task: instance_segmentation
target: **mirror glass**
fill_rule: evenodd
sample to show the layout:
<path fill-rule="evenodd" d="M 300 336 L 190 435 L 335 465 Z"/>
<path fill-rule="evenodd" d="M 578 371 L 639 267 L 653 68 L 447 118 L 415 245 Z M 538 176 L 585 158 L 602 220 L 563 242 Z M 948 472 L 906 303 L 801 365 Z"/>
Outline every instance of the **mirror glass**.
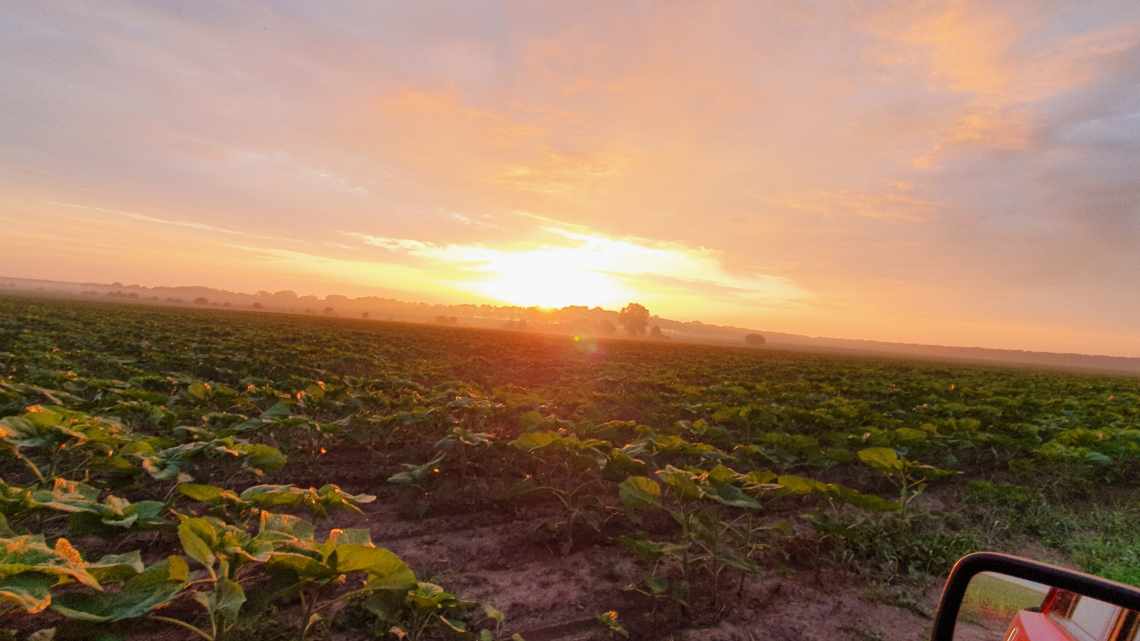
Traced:
<path fill-rule="evenodd" d="M 955 627 L 955 641 L 1140 641 L 1140 613 L 1080 594 L 1003 574 L 984 572 L 974 577 L 968 586 Z"/>

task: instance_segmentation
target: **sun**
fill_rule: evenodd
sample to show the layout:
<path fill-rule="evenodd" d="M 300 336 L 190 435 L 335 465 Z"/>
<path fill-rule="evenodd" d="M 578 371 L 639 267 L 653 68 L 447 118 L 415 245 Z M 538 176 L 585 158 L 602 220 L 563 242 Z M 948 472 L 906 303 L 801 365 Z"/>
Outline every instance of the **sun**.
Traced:
<path fill-rule="evenodd" d="M 560 247 L 511 252 L 502 252 L 484 266 L 485 277 L 474 286 L 477 291 L 496 300 L 513 305 L 555 308 L 573 305 L 596 306 L 613 306 L 628 298 L 630 294 L 616 276 L 592 268 L 591 256 L 585 255 L 582 248 Z"/>

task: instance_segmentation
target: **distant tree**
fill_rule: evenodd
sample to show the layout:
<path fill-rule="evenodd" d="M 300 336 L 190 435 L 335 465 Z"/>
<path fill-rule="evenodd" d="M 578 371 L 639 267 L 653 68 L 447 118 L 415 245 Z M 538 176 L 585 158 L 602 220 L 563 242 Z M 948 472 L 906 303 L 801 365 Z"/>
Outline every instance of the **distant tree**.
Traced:
<path fill-rule="evenodd" d="M 361 311 L 361 318 L 364 319 L 369 319 L 371 314 L 367 311 L 363 311 L 362 313 Z"/>
<path fill-rule="evenodd" d="M 659 325 L 653 325 L 650 331 L 650 335 L 652 338 L 659 339 L 665 338 L 665 337 Z"/>
<path fill-rule="evenodd" d="M 600 334 L 612 336 L 616 333 L 618 328 L 613 322 L 607 319 L 602 319 L 598 324 L 598 330 Z"/>
<path fill-rule="evenodd" d="M 323 313 L 327 315 L 333 315 L 335 312 L 334 308 L 330 306 L 326 306 L 323 310 Z"/>
<path fill-rule="evenodd" d="M 210 301 L 204 297 L 198 297 L 193 300 L 193 304 L 200 305 L 208 305 Z"/>
<path fill-rule="evenodd" d="M 254 301 L 252 304 L 252 308 L 257 309 L 263 309 L 264 307 L 262 303 L 258 301 Z"/>
<path fill-rule="evenodd" d="M 766 338 L 762 335 L 754 333 L 750 333 L 745 336 L 744 340 L 747 345 L 754 346 L 761 346 L 766 344 Z"/>
<path fill-rule="evenodd" d="M 636 336 L 645 335 L 649 324 L 650 316 L 648 309 L 637 303 L 629 303 L 619 312 L 619 321 L 628 334 Z"/>

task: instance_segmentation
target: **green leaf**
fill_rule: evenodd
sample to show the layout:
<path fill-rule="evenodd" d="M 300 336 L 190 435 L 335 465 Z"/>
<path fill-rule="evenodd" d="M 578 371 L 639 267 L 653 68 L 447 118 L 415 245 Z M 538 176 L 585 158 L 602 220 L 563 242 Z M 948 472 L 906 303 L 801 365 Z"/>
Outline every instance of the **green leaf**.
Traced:
<path fill-rule="evenodd" d="M 888 472 L 899 471 L 903 469 L 903 463 L 895 450 L 891 448 L 883 447 L 872 447 L 863 449 L 858 451 L 857 455 L 860 460 L 869 466 L 878 470 Z"/>
<path fill-rule="evenodd" d="M 929 435 L 924 431 L 912 428 L 903 427 L 895 430 L 895 434 L 899 442 L 904 443 L 916 443 L 925 441 L 928 439 Z"/>
<path fill-rule="evenodd" d="M 405 605 L 407 590 L 377 590 L 369 595 L 363 602 L 364 608 L 378 618 L 381 622 L 394 623 L 401 619 Z"/>
<path fill-rule="evenodd" d="M 729 547 L 719 547 L 714 550 L 713 555 L 717 561 L 724 565 L 741 571 L 747 573 L 755 573 L 759 572 L 759 567 L 756 563 Z"/>
<path fill-rule="evenodd" d="M 7 602 L 29 614 L 34 614 L 40 612 L 49 606 L 52 602 L 50 590 L 57 583 L 58 578 L 50 575 L 31 572 L 27 572 L 0 579 L 0 602 Z"/>
<path fill-rule="evenodd" d="M 777 477 L 776 482 L 784 491 L 794 494 L 809 494 L 822 491 L 826 489 L 826 484 L 816 480 L 795 475 L 785 474 Z"/>
<path fill-rule="evenodd" d="M 123 554 L 111 554 L 105 555 L 97 561 L 87 564 L 87 569 L 101 584 L 121 582 L 144 571 L 144 566 L 139 550 Z"/>
<path fill-rule="evenodd" d="M 1085 458 L 1088 462 L 1099 465 L 1109 465 L 1113 462 L 1112 458 L 1094 450 L 1090 450 L 1085 454 Z"/>
<path fill-rule="evenodd" d="M 529 431 L 542 425 L 546 420 L 542 415 L 542 414 L 535 410 L 529 410 L 518 416 L 519 425 L 522 427 L 523 431 Z"/>
<path fill-rule="evenodd" d="M 358 571 L 370 571 L 375 565 L 381 573 L 393 563 L 403 563 L 395 554 L 385 549 L 369 546 L 368 545 L 350 544 L 338 544 L 335 548 L 335 569 L 340 573 L 348 573 Z"/>
<path fill-rule="evenodd" d="M 667 556 L 677 556 L 683 553 L 689 546 L 685 544 L 652 541 L 642 537 L 621 536 L 618 541 L 646 561 L 656 561 Z"/>
<path fill-rule="evenodd" d="M 227 621 L 231 623 L 237 620 L 238 614 L 246 599 L 244 591 L 240 584 L 228 578 L 222 578 L 217 583 L 214 594 L 213 608 Z"/>
<path fill-rule="evenodd" d="M 678 496 L 685 499 L 692 500 L 701 498 L 702 494 L 701 488 L 693 479 L 693 474 L 670 465 L 665 468 L 656 472 L 657 477 L 666 485 Z"/>
<path fill-rule="evenodd" d="M 291 485 L 278 485 L 264 484 L 249 487 L 241 493 L 240 499 L 263 508 L 276 508 L 300 505 L 306 498 L 306 491 Z"/>
<path fill-rule="evenodd" d="M 528 432 L 524 433 L 514 440 L 508 443 L 513 447 L 527 451 L 531 451 L 546 447 L 562 439 L 561 435 L 556 432 L 550 431 L 539 431 L 537 432 Z"/>
<path fill-rule="evenodd" d="M 353 544 L 372 547 L 371 533 L 369 529 L 365 528 L 347 528 L 345 529 L 335 529 L 331 530 L 328 537 L 328 541 L 332 541 L 334 545 L 345 544 Z"/>
<path fill-rule="evenodd" d="M 317 492 L 322 501 L 335 501 L 339 502 L 344 501 L 348 501 L 353 503 L 364 504 L 372 503 L 376 500 L 376 496 L 368 494 L 350 494 L 343 491 L 339 486 L 332 484 L 327 484 L 319 488 Z"/>
<path fill-rule="evenodd" d="M 326 393 L 324 382 L 318 382 L 307 386 L 304 390 L 304 394 L 305 398 L 308 398 L 318 402 L 324 398 Z"/>
<path fill-rule="evenodd" d="M 483 604 L 483 609 L 486 616 L 497 623 L 502 623 L 505 619 L 505 614 L 490 604 Z"/>
<path fill-rule="evenodd" d="M 440 586 L 436 584 L 428 582 L 417 582 L 412 590 L 408 592 L 408 602 L 416 608 L 422 610 L 433 611 L 441 607 L 442 604 L 454 599 L 454 595 L 449 594 Z"/>
<path fill-rule="evenodd" d="M 246 464 L 263 471 L 272 472 L 280 469 L 287 463 L 287 457 L 278 449 L 268 445 L 260 444 L 239 443 L 235 446 L 235 450 L 246 457 Z"/>
<path fill-rule="evenodd" d="M 201 382 L 195 382 L 188 386 L 187 393 L 192 397 L 199 400 L 205 400 L 211 391 L 211 388 L 209 384 Z"/>
<path fill-rule="evenodd" d="M 174 581 L 189 581 L 189 566 L 187 562 L 183 557 L 176 555 L 170 555 L 165 562 L 169 580 Z"/>
<path fill-rule="evenodd" d="M 394 474 L 386 480 L 390 483 L 404 485 L 412 485 L 420 482 L 437 472 L 436 466 L 445 459 L 445 453 L 441 453 L 431 460 L 421 465 L 403 464 L 404 471 Z"/>
<path fill-rule="evenodd" d="M 735 471 L 722 464 L 716 464 L 708 473 L 708 480 L 715 484 L 730 484 L 735 482 L 741 475 Z"/>
<path fill-rule="evenodd" d="M 177 491 L 184 496 L 192 500 L 206 503 L 233 502 L 239 502 L 239 497 L 233 491 L 213 485 L 192 483 L 182 483 L 177 486 Z"/>
<path fill-rule="evenodd" d="M 619 496 L 623 504 L 631 509 L 637 510 L 655 507 L 660 507 L 661 489 L 657 482 L 645 476 L 630 476 L 619 484 Z"/>
<path fill-rule="evenodd" d="M 105 506 L 99 502 L 100 490 L 92 486 L 79 482 L 58 478 L 54 478 L 51 490 L 37 490 L 31 493 L 31 506 L 67 513 L 75 513 L 84 512 L 98 514 L 104 510 Z"/>
<path fill-rule="evenodd" d="M 455 633 L 462 634 L 466 633 L 467 629 L 466 623 L 457 619 L 450 619 L 442 615 L 437 615 L 440 621 L 442 622 Z"/>
<path fill-rule="evenodd" d="M 350 567 L 356 564 L 365 564 L 360 569 L 364 570 L 368 576 L 366 586 L 369 589 L 406 591 L 416 586 L 416 578 L 414 573 L 405 562 L 389 550 L 382 548 L 365 548 L 361 546 L 337 546 L 338 568 L 342 562 L 348 563 Z M 360 557 L 355 557 L 355 552 L 350 552 L 350 561 L 341 561 L 341 547 L 359 548 L 376 550 L 382 554 L 368 554 L 366 558 Z"/>
<path fill-rule="evenodd" d="M 617 611 L 602 612 L 596 616 L 596 620 L 602 625 L 609 629 L 613 633 L 625 638 L 629 638 L 629 633 L 619 621 Z"/>
<path fill-rule="evenodd" d="M 218 545 L 220 534 L 211 522 L 204 518 L 179 515 L 180 521 L 177 532 L 184 551 L 188 556 L 208 568 L 212 568 L 215 560 L 214 550 Z"/>
<path fill-rule="evenodd" d="M 167 560 L 154 564 L 126 582 L 118 592 L 91 593 L 87 592 L 68 592 L 57 597 L 52 605 L 52 610 L 68 618 L 93 622 L 108 622 L 140 617 L 167 604 L 184 589 L 188 578 L 188 570 L 185 560 L 177 556 L 171 556 Z"/>
<path fill-rule="evenodd" d="M 742 481 L 746 488 L 761 488 L 776 483 L 778 477 L 775 473 L 765 469 L 753 470 L 742 476 Z"/>
<path fill-rule="evenodd" d="M 316 530 L 312 524 L 296 516 L 262 511 L 260 517 L 259 534 L 272 534 L 283 535 L 303 541 L 313 541 Z"/>
<path fill-rule="evenodd" d="M 304 553 L 276 551 L 270 553 L 266 562 L 274 568 L 289 570 L 301 578 L 311 579 L 318 578 L 325 578 L 335 575 L 335 570 L 324 564 L 318 559 Z"/>
<path fill-rule="evenodd" d="M 52 547 L 47 546 L 42 535 L 23 535 L 0 540 L 0 580 L 30 572 L 55 577 L 58 582 L 64 576 L 96 590 L 102 589 L 97 579 L 86 570 L 86 565 L 79 553 L 66 538 L 60 537 Z"/>
<path fill-rule="evenodd" d="M 705 493 L 706 498 L 727 506 L 745 509 L 760 509 L 762 506 L 757 500 L 734 485 L 714 485 L 710 490 Z"/>

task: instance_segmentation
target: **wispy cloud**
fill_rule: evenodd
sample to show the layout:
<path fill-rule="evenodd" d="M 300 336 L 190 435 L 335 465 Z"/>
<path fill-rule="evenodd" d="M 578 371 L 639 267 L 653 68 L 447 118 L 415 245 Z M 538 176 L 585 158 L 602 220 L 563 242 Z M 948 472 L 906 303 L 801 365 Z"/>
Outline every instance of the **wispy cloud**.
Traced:
<path fill-rule="evenodd" d="M 412 253 L 422 253 L 433 246 L 429 243 L 408 239 L 394 238 L 371 235 L 357 232 L 347 232 L 340 232 L 347 236 L 357 239 L 367 245 L 393 251 L 402 251 Z"/>
<path fill-rule="evenodd" d="M 630 161 L 628 157 L 615 153 L 577 154 L 561 153 L 550 151 L 530 162 L 512 164 L 502 169 L 495 178 L 496 182 L 514 189 L 551 195 L 572 193 L 577 190 L 586 189 L 601 181 L 617 179 L 624 173 Z"/>
<path fill-rule="evenodd" d="M 795 193 L 766 198 L 765 202 L 771 207 L 823 217 L 842 217 L 847 216 L 892 222 L 918 223 L 929 220 L 942 206 L 937 202 L 914 195 L 911 184 L 901 181 L 897 181 L 883 191 L 871 192 L 844 189 Z"/>
<path fill-rule="evenodd" d="M 146 223 L 156 224 L 224 235 L 266 239 L 275 239 L 276 237 L 250 233 L 234 229 L 199 222 L 171 219 L 122 210 L 106 208 L 76 203 L 56 202 L 47 202 L 48 205 L 86 211 L 102 215 L 119 217 Z"/>
<path fill-rule="evenodd" d="M 558 289 L 574 283 L 588 282 L 600 290 L 586 297 L 596 303 L 615 304 L 621 297 L 650 296 L 664 284 L 673 289 L 682 288 L 693 292 L 753 299 L 765 299 L 775 304 L 807 298 L 809 294 L 786 278 L 767 274 L 731 272 L 725 268 L 720 253 L 710 249 L 633 237 L 610 237 L 578 227 L 571 228 L 547 224 L 536 229 L 539 235 L 531 241 L 498 245 L 453 243 L 441 244 L 414 239 L 381 237 L 357 232 L 343 232 L 368 246 L 416 260 L 444 265 L 460 274 L 451 283 L 513 302 L 513 293 L 501 280 L 524 290 L 524 296 L 534 295 L 531 284 L 536 288 L 544 286 L 552 290 L 546 299 L 558 300 Z M 623 283 L 637 286 L 621 287 L 610 277 L 619 277 Z M 544 223 L 557 223 L 553 219 L 535 216 Z"/>

